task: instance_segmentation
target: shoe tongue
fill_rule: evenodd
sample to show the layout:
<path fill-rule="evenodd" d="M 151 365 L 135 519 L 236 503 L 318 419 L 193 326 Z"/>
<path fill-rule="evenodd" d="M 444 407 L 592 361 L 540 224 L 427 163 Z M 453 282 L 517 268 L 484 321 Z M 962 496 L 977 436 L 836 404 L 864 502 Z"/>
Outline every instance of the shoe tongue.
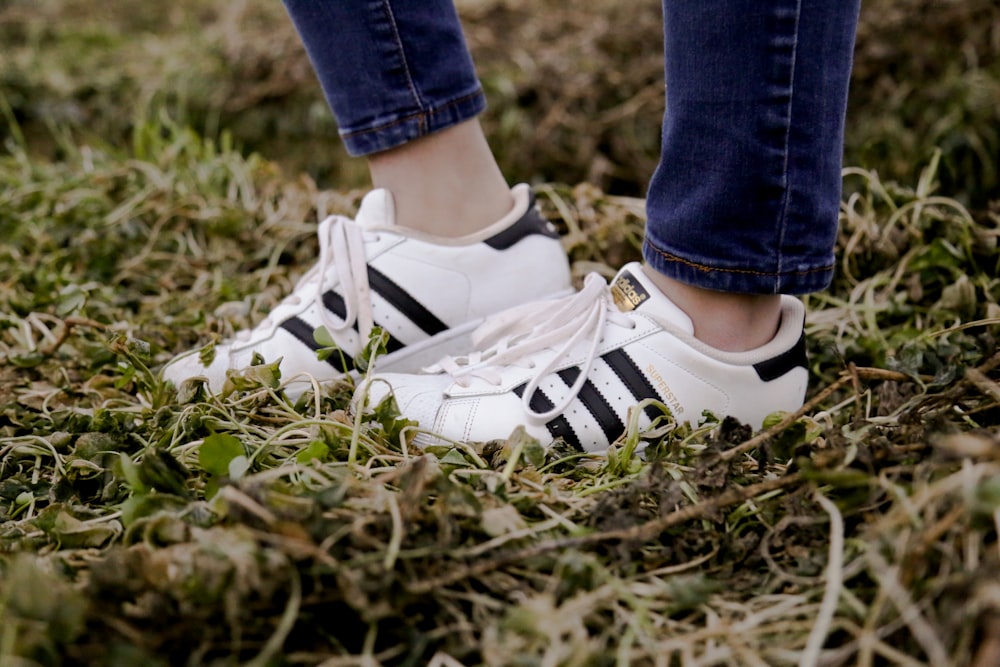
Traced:
<path fill-rule="evenodd" d="M 615 305 L 623 312 L 637 311 L 648 315 L 659 321 L 689 334 L 693 335 L 694 329 L 692 321 L 684 312 L 662 293 L 659 289 L 648 277 L 639 262 L 632 262 L 623 267 L 612 282 L 610 289 Z"/>
<path fill-rule="evenodd" d="M 381 188 L 370 191 L 363 199 L 354 221 L 363 228 L 383 227 L 395 225 L 395 206 L 392 194 L 387 189 Z"/>

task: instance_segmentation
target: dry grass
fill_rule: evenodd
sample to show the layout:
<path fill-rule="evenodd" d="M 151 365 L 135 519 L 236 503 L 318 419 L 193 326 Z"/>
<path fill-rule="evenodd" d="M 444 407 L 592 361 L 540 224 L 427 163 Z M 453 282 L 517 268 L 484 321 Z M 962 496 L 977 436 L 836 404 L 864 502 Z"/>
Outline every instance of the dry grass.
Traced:
<path fill-rule="evenodd" d="M 176 395 L 154 372 L 171 353 L 234 331 L 263 315 L 311 261 L 314 221 L 327 211 L 352 211 L 358 195 L 317 190 L 307 179 L 289 180 L 266 162 L 221 149 L 179 127 L 152 125 L 138 133 L 133 156 L 82 148 L 53 164 L 16 152 L 0 161 L 4 189 L 0 345 L 0 652 L 10 664 L 481 664 L 498 665 L 991 664 L 998 646 L 996 597 L 1000 390 L 996 222 L 975 222 L 958 202 L 935 194 L 933 164 L 915 189 L 885 186 L 871 171 L 851 170 L 842 221 L 842 272 L 831 293 L 812 298 L 809 328 L 815 392 L 805 409 L 756 436 L 729 422 L 625 436 L 607 457 L 587 457 L 523 439 L 414 451 L 406 446 L 406 424 L 386 409 L 359 422 L 348 414 L 348 385 L 291 404 L 263 373 L 249 374 L 229 396 L 210 397 L 192 386 Z M 562 230 L 577 273 L 634 258 L 641 229 L 641 202 L 582 185 L 539 188 L 543 210 Z M 645 460 L 633 454 L 641 436 L 650 443 Z"/>
<path fill-rule="evenodd" d="M 837 278 L 829 292 L 808 299 L 812 393 L 801 414 L 779 416 L 758 435 L 728 421 L 624 435 L 606 457 L 586 457 L 512 434 L 507 441 L 413 450 L 391 405 L 358 421 L 350 412 L 348 384 L 290 402 L 264 366 L 246 374 L 225 397 L 165 386 L 155 372 L 173 353 L 233 334 L 264 316 L 314 260 L 316 219 L 356 207 L 361 190 L 320 188 L 296 168 L 351 184 L 353 167 L 336 155 L 300 150 L 332 130 L 278 4 L 185 1 L 138 10 L 115 1 L 99 12 L 52 1 L 0 7 L 5 148 L 0 157 L 0 587 L 0 665 L 376 665 L 996 665 L 1000 654 L 1000 542 L 1000 261 L 995 193 L 994 109 L 974 102 L 995 83 L 996 26 L 989 2 L 876 1 L 867 5 L 857 75 L 883 98 L 860 102 L 854 135 L 878 160 L 846 171 Z M 634 33 L 618 32 L 625 9 L 603 0 L 568 14 L 545 3 L 462 2 L 494 105 L 487 123 L 517 177 L 587 183 L 539 185 L 542 210 L 560 228 L 577 277 L 637 258 L 643 223 L 640 185 L 655 152 L 658 53 L 632 54 L 631 42 L 659 26 L 654 4 L 628 9 Z M 898 38 L 929 27 L 913 17 L 939 16 L 954 44 Z M 233 142 L 299 159 L 288 169 L 233 148 Z M 938 157 L 920 134 L 936 110 L 942 151 Z M 956 64 L 940 55 L 959 45 L 969 59 Z M 920 91 L 948 91 L 931 109 Z M 512 55 L 516 69 L 501 69 L 499 55 Z"/>

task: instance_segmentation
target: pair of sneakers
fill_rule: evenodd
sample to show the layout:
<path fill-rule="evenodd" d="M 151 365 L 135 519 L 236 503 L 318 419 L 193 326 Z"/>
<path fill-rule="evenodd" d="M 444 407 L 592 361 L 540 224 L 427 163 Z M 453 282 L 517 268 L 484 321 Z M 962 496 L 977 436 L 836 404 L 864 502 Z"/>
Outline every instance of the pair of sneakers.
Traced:
<path fill-rule="evenodd" d="M 795 410 L 802 405 L 807 381 L 803 337 L 804 308 L 799 300 L 783 296 L 781 324 L 775 337 L 762 348 L 736 354 L 711 348 L 694 337 L 691 319 L 658 290 L 638 263 L 626 264 L 610 284 L 597 274 L 589 274 L 579 292 L 572 289 L 567 258 L 554 228 L 537 212 L 529 187 L 520 184 L 511 190 L 515 205 L 510 214 L 476 235 L 455 239 L 433 237 L 396 226 L 392 195 L 379 189 L 366 195 L 354 220 L 335 215 L 319 224 L 320 260 L 261 324 L 218 346 L 210 362 L 196 350 L 176 358 L 164 368 L 164 378 L 178 385 L 189 378 L 203 377 L 212 391 L 222 390 L 229 372 L 248 366 L 257 354 L 269 362 L 279 361 L 286 392 L 294 397 L 313 385 L 356 373 L 355 362 L 375 325 L 388 334 L 386 353 L 376 359 L 373 374 L 356 403 L 374 405 L 392 392 L 403 415 L 421 425 L 416 443 L 428 444 L 437 440 L 485 441 L 506 438 L 519 424 L 545 444 L 559 438 L 583 452 L 603 451 L 625 432 L 633 409 L 641 405 L 637 425 L 643 429 L 664 413 L 656 403 L 666 406 L 677 421 L 697 424 L 704 411 L 735 417 L 757 429 L 771 412 Z M 320 361 L 315 331 L 323 326 L 340 350 Z"/>

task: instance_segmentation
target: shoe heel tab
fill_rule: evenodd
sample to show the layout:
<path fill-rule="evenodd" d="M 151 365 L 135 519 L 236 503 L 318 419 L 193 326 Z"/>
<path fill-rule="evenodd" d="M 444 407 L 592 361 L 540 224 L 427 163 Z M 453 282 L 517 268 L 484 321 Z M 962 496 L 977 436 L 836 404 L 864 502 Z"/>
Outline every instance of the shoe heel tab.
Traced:
<path fill-rule="evenodd" d="M 536 205 L 536 197 L 533 191 L 525 184 L 520 184 L 511 189 L 517 203 L 512 211 L 512 218 L 519 211 L 523 210 L 522 214 L 507 225 L 503 225 L 504 221 L 500 221 L 497 226 L 505 227 L 484 239 L 484 243 L 497 250 L 507 250 L 528 236 L 539 235 L 554 239 L 558 239 L 558 234 L 551 224 L 542 216 Z"/>
<path fill-rule="evenodd" d="M 798 367 L 808 368 L 805 336 L 803 332 L 794 346 L 782 353 L 769 359 L 753 364 L 754 369 L 762 381 L 767 382 L 778 379 Z"/>
<path fill-rule="evenodd" d="M 800 299 L 788 295 L 782 296 L 781 321 L 775 338 L 765 347 L 776 346 L 785 350 L 780 353 L 752 364 L 762 381 L 770 381 L 778 378 L 797 367 L 808 368 L 804 330 L 805 316 L 805 306 Z"/>

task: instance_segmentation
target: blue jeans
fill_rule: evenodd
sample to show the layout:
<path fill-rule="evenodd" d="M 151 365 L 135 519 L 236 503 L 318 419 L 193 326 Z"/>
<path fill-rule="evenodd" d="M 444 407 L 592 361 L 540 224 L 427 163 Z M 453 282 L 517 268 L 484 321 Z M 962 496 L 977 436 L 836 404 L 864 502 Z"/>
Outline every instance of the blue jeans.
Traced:
<path fill-rule="evenodd" d="M 686 283 L 714 290 L 761 294 L 802 294 L 826 288 L 832 278 L 841 183 L 840 174 L 848 83 L 860 0 L 664 0 L 666 106 L 660 162 L 649 185 L 644 257 L 655 270 Z M 477 116 L 486 104 L 451 0 L 285 0 L 338 122 L 345 145 L 351 154 L 364 155 L 384 150 Z"/>

